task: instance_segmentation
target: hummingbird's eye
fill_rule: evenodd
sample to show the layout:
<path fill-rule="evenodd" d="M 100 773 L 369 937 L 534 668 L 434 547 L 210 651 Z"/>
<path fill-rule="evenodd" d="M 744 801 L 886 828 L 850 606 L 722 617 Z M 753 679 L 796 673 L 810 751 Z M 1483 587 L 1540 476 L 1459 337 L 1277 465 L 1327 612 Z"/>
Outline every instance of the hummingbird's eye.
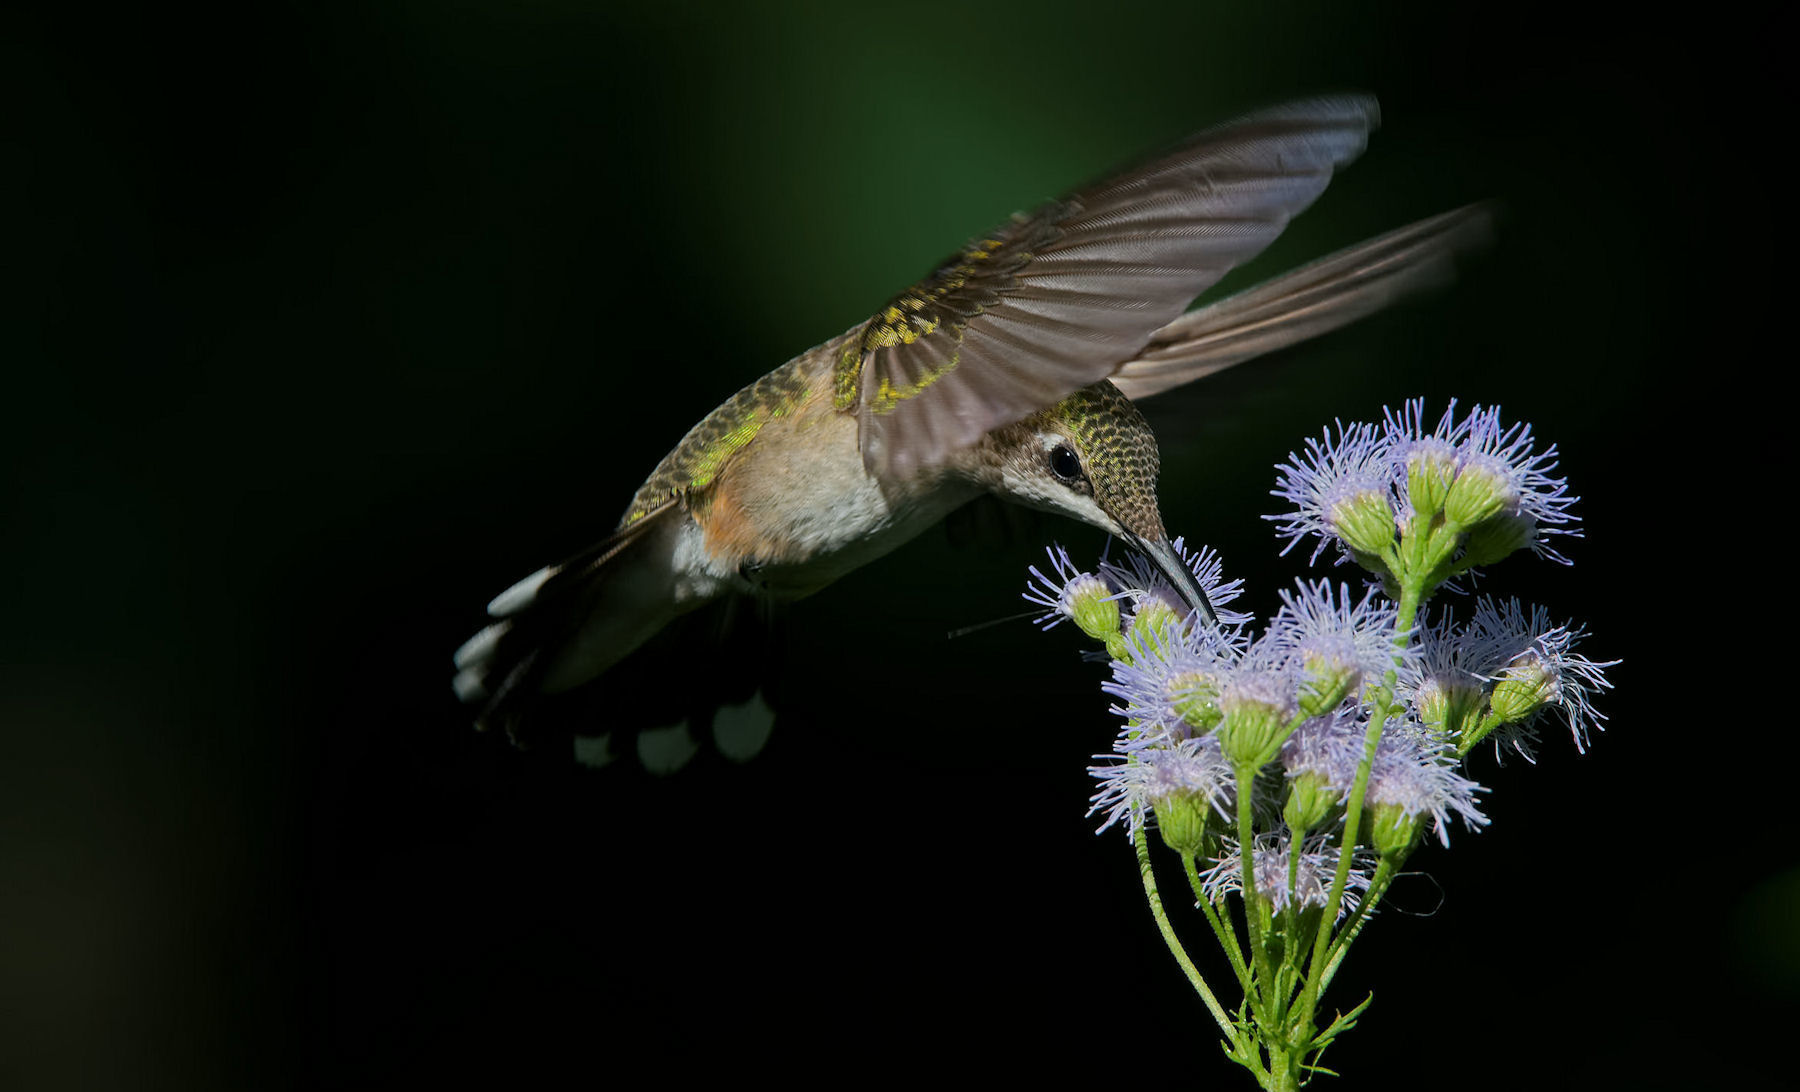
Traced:
<path fill-rule="evenodd" d="M 1049 466 L 1055 476 L 1067 483 L 1074 483 L 1082 477 L 1082 469 L 1079 459 L 1072 449 L 1067 444 L 1059 444 L 1049 451 Z"/>

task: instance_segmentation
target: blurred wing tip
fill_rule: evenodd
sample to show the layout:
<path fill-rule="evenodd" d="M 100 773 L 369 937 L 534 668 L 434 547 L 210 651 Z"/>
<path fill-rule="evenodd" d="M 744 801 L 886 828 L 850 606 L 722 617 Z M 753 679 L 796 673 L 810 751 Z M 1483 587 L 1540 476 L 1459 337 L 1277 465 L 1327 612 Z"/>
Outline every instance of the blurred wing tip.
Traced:
<path fill-rule="evenodd" d="M 1493 243 L 1497 224 L 1504 216 L 1504 205 L 1500 200 L 1491 198 L 1474 201 L 1442 214 L 1440 218 L 1459 234 L 1459 245 L 1472 249 L 1485 248 Z"/>
<path fill-rule="evenodd" d="M 1178 317 L 1155 334 L 1150 348 L 1123 366 L 1113 381 L 1132 400 L 1145 398 L 1245 361 L 1334 330 L 1400 301 L 1449 283 L 1455 278 L 1457 258 L 1491 246 L 1497 203 L 1483 200 L 1443 212 L 1364 241 L 1264 283 Z"/>
<path fill-rule="evenodd" d="M 1381 110 L 1377 97 L 1371 93 L 1353 90 L 1342 90 L 1295 98 L 1245 115 L 1240 121 L 1262 119 L 1291 118 L 1341 118 L 1347 120 L 1361 120 L 1370 131 L 1381 125 Z M 1227 123 L 1234 126 L 1240 122 Z"/>

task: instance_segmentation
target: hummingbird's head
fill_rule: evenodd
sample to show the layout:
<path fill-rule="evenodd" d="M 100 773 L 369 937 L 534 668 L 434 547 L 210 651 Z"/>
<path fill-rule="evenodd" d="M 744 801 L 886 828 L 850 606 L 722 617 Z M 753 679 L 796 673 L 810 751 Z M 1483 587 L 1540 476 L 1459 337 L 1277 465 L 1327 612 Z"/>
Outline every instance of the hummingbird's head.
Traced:
<path fill-rule="evenodd" d="M 986 487 L 1015 502 L 1075 518 L 1119 537 L 1154 562 L 1189 606 L 1213 622 L 1213 611 L 1188 568 L 1167 539 L 1155 492 L 1161 462 L 1155 436 L 1137 408 L 1112 383 L 1102 380 L 1013 425 L 995 430 L 986 437 L 979 476 Z"/>

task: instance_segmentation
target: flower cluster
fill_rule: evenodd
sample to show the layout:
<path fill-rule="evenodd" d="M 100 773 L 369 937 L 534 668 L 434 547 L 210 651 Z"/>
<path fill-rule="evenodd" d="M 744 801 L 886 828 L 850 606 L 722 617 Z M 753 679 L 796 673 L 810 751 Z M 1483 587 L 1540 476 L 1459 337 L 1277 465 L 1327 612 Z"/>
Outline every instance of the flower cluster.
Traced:
<path fill-rule="evenodd" d="M 1557 715 L 1569 729 L 1578 751 L 1586 752 L 1589 728 L 1603 729 L 1605 716 L 1591 705 L 1594 694 L 1612 687 L 1603 671 L 1619 661 L 1597 662 L 1574 652 L 1586 630 L 1569 624 L 1553 624 L 1545 608 L 1480 597 L 1469 620 L 1458 625 L 1447 610 L 1420 629 L 1418 652 L 1400 678 L 1401 689 L 1424 723 L 1441 736 L 1456 740 L 1458 753 L 1465 754 L 1491 734 L 1497 746 L 1510 748 L 1529 760 L 1533 758 L 1537 724 L 1543 715 Z"/>
<path fill-rule="evenodd" d="M 1252 639 L 1240 614 L 1216 628 L 1179 616 L 1145 579 L 1148 570 L 1103 566 L 1097 574 L 1079 571 L 1059 547 L 1050 552 L 1055 581 L 1036 569 L 1028 599 L 1051 607 L 1050 624 L 1067 617 L 1114 651 L 1111 679 L 1103 684 L 1123 722 L 1112 749 L 1091 771 L 1099 783 L 1089 814 L 1104 815 L 1101 830 L 1123 823 L 1133 841 L 1151 824 L 1180 852 L 1211 857 L 1221 829 L 1229 835 L 1241 785 L 1252 785 L 1252 810 L 1282 825 L 1260 849 L 1285 856 L 1290 836 L 1327 829 L 1342 819 L 1342 804 L 1352 789 L 1372 714 L 1392 699 L 1385 687 L 1390 671 L 1423 678 L 1411 645 L 1402 643 L 1395 607 L 1372 590 L 1360 597 L 1327 581 L 1304 583 L 1282 595 L 1282 605 L 1263 634 Z M 1426 824 L 1447 844 L 1451 816 L 1475 826 L 1486 822 L 1473 801 L 1481 786 L 1456 774 L 1454 743 L 1414 717 L 1379 739 L 1367 789 L 1378 817 L 1371 849 L 1405 854 Z M 1215 558 L 1202 554 L 1194 568 L 1202 589 L 1215 604 L 1242 593 L 1239 584 L 1224 582 Z M 1266 766 L 1282 776 L 1260 776 Z"/>
<path fill-rule="evenodd" d="M 1352 1025 L 1361 1005 L 1321 1027 L 1320 997 L 1361 927 L 1427 833 L 1447 847 L 1454 822 L 1476 830 L 1488 823 L 1475 800 L 1485 789 L 1465 774 L 1468 755 L 1484 739 L 1529 757 L 1542 719 L 1560 718 L 1581 751 L 1604 721 L 1592 700 L 1608 687 L 1606 667 L 1574 651 L 1585 632 L 1515 600 L 1479 599 L 1465 622 L 1428 602 L 1457 579 L 1523 548 L 1564 562 L 1545 542 L 1573 532 L 1567 483 L 1550 477 L 1556 449 L 1537 452 L 1528 425 L 1503 426 L 1492 408 L 1457 418 L 1453 407 L 1428 431 L 1419 401 L 1375 424 L 1340 425 L 1281 468 L 1278 494 L 1295 506 L 1279 518 L 1290 545 L 1316 535 L 1315 561 L 1329 543 L 1377 578 L 1365 592 L 1324 580 L 1298 583 L 1258 634 L 1250 616 L 1218 608 L 1243 594 L 1240 582 L 1225 580 L 1217 556 L 1175 548 L 1218 615 L 1218 625 L 1190 612 L 1154 568 L 1137 559 L 1081 570 L 1059 546 L 1025 592 L 1046 628 L 1068 619 L 1105 647 L 1112 674 L 1103 685 L 1121 722 L 1109 754 L 1098 756 L 1089 816 L 1101 815 L 1100 831 L 1121 825 L 1138 852 L 1146 895 L 1167 941 L 1224 1035 L 1227 1056 L 1255 1073 L 1266 1088 L 1297 1088 L 1332 1038 Z M 1197 906 L 1218 937 L 1244 996 L 1234 1018 L 1184 951 L 1162 908 L 1146 833 L 1151 828 L 1179 855 Z M 1241 936 L 1223 905 L 1234 895 L 1243 905 Z"/>
<path fill-rule="evenodd" d="M 1292 454 L 1281 468 L 1275 495 L 1295 505 L 1294 510 L 1266 518 L 1281 521 L 1280 533 L 1293 545 L 1306 536 L 1317 536 L 1314 559 L 1333 541 L 1347 557 L 1384 580 L 1392 580 L 1404 566 L 1434 585 L 1525 548 L 1566 564 L 1549 543 L 1553 536 L 1576 534 L 1566 480 L 1550 477 L 1557 464 L 1554 444 L 1538 453 L 1529 425 L 1502 426 L 1498 407 L 1480 407 L 1458 420 L 1454 401 L 1428 432 L 1421 400 L 1413 400 L 1398 413 L 1385 412 L 1383 424 L 1338 425 L 1335 442 L 1329 432 L 1306 442 L 1306 454 Z"/>

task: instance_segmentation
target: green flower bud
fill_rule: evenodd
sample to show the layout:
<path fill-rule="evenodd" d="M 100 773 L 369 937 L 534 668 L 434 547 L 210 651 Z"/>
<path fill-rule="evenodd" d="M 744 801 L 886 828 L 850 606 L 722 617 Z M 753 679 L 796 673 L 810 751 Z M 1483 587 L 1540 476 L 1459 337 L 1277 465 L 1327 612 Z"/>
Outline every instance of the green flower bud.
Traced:
<path fill-rule="evenodd" d="M 1368 838 L 1369 844 L 1384 858 L 1390 858 L 1397 861 L 1405 859 L 1417 844 L 1423 831 L 1426 815 L 1423 811 L 1409 816 L 1399 804 L 1381 803 L 1373 806 Z"/>
<path fill-rule="evenodd" d="M 1559 678 L 1554 670 L 1534 651 L 1523 654 L 1509 665 L 1495 684 L 1489 699 L 1489 709 L 1501 722 L 1510 723 L 1525 719 L 1546 705 L 1556 702 L 1560 696 Z"/>
<path fill-rule="evenodd" d="M 1170 848 L 1183 855 L 1206 856 L 1210 849 L 1207 827 L 1212 810 L 1204 796 L 1196 792 L 1177 792 L 1152 802 L 1152 808 L 1161 837 Z"/>
<path fill-rule="evenodd" d="M 1304 673 L 1298 696 L 1300 710 L 1309 717 L 1322 716 L 1337 708 L 1361 683 L 1361 672 L 1352 664 L 1346 664 L 1335 657 L 1313 654 L 1305 657 L 1303 663 Z"/>
<path fill-rule="evenodd" d="M 1434 517 L 1443 507 L 1450 488 L 1456 476 L 1455 451 L 1446 444 L 1429 445 L 1429 441 L 1414 447 L 1406 459 L 1408 499 L 1414 511 L 1426 520 Z"/>
<path fill-rule="evenodd" d="M 1178 625 L 1181 619 L 1172 607 L 1159 595 L 1146 595 L 1140 599 L 1134 611 L 1130 624 L 1131 638 L 1158 656 L 1167 651 L 1162 648 L 1164 634 Z"/>
<path fill-rule="evenodd" d="M 1197 733 L 1203 735 L 1215 728 L 1224 715 L 1218 704 L 1218 683 L 1215 677 L 1203 672 L 1191 671 L 1174 675 L 1167 684 L 1171 705 Z"/>
<path fill-rule="evenodd" d="M 1297 840 L 1321 825 L 1339 801 L 1339 794 L 1320 773 L 1305 772 L 1289 779 L 1289 794 L 1283 810 L 1283 819 Z"/>
<path fill-rule="evenodd" d="M 1537 523 L 1530 515 L 1502 513 L 1471 528 L 1465 543 L 1465 561 L 1471 565 L 1491 565 L 1519 550 L 1530 546 L 1537 538 Z"/>
<path fill-rule="evenodd" d="M 1453 737 L 1460 735 L 1466 722 L 1479 712 L 1483 696 L 1481 689 L 1474 682 L 1451 680 L 1433 677 L 1425 680 L 1415 692 L 1414 708 L 1422 723 L 1438 732 Z"/>
<path fill-rule="evenodd" d="M 1104 582 L 1093 576 L 1083 576 L 1072 582 L 1065 593 L 1066 609 L 1079 628 L 1092 639 L 1106 642 L 1120 634 L 1121 617 L 1118 603 Z"/>
<path fill-rule="evenodd" d="M 1387 496 L 1375 490 L 1361 490 L 1347 494 L 1329 505 L 1325 517 L 1332 530 L 1352 552 L 1378 556 L 1391 547 L 1395 537 L 1395 516 Z"/>
<path fill-rule="evenodd" d="M 1290 723 L 1295 711 L 1294 699 L 1285 682 L 1279 675 L 1237 680 L 1219 702 L 1224 715 L 1216 730 L 1224 757 L 1238 769 L 1258 769 L 1274 759 L 1290 733 Z"/>
<path fill-rule="evenodd" d="M 1477 459 L 1465 465 L 1449 489 L 1444 505 L 1444 516 L 1459 527 L 1468 528 L 1516 507 L 1519 497 L 1503 465 L 1495 461 Z"/>

